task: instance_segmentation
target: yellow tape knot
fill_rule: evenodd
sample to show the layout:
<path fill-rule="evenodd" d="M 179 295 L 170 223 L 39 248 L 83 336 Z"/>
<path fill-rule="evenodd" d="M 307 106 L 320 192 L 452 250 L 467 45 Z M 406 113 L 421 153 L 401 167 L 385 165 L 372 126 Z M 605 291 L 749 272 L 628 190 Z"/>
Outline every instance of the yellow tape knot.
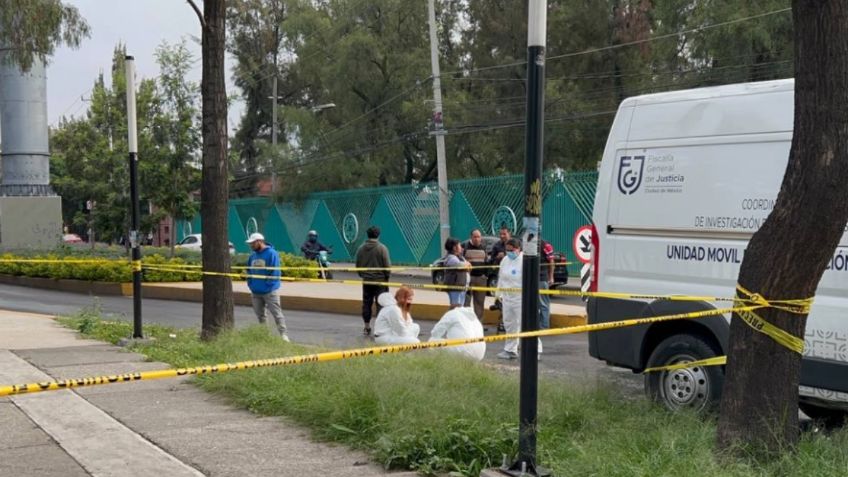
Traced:
<path fill-rule="evenodd" d="M 138 260 L 131 261 L 132 271 L 137 272 L 143 271 L 142 270 L 142 261 Z"/>
<path fill-rule="evenodd" d="M 752 293 L 741 285 L 737 284 L 737 291 L 740 296 L 737 300 L 748 304 L 760 307 L 767 307 L 774 308 L 800 315 L 809 314 L 811 308 L 814 300 L 813 297 L 802 299 L 776 300 L 770 300 L 758 293 Z"/>

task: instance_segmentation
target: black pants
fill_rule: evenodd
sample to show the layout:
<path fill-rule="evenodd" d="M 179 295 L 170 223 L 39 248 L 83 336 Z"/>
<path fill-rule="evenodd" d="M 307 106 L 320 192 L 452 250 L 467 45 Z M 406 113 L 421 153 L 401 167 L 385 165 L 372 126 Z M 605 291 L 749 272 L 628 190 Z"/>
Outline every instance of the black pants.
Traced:
<path fill-rule="evenodd" d="M 388 287 L 377 285 L 363 285 L 363 298 L 362 317 L 365 324 L 369 324 L 372 318 L 372 305 L 376 305 L 376 313 L 378 314 L 381 308 L 377 299 L 379 295 L 388 291 Z"/>

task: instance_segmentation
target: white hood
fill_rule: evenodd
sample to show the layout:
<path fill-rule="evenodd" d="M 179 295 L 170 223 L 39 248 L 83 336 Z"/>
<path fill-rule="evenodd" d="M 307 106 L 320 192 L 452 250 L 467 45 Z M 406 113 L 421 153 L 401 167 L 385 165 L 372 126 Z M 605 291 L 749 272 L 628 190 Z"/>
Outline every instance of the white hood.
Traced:
<path fill-rule="evenodd" d="M 447 312 L 436 325 L 431 332 L 431 336 L 430 341 L 434 341 L 448 339 L 457 339 L 480 338 L 484 336 L 484 331 L 483 327 L 470 307 L 459 307 Z M 468 357 L 479 361 L 485 357 L 486 343 L 480 342 L 470 344 L 462 345 L 446 348 L 446 350 L 453 352 L 457 352 Z"/>
<path fill-rule="evenodd" d="M 380 294 L 378 298 L 378 302 L 381 307 L 387 307 L 398 304 L 392 293 L 388 292 Z"/>

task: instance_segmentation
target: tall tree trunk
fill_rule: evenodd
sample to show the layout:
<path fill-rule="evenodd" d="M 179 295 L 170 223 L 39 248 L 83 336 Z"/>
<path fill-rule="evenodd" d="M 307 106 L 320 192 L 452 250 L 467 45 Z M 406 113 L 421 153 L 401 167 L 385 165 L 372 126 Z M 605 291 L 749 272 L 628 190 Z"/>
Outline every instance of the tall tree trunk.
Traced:
<path fill-rule="evenodd" d="M 848 105 L 848 4 L 841 0 L 794 0 L 792 7 L 795 31 L 795 101 L 794 132 L 788 165 L 774 209 L 763 226 L 750 241 L 740 270 L 739 283 L 750 291 L 775 300 L 807 298 L 813 295 L 848 221 Z M 732 449 L 738 443 L 771 456 L 798 442 L 798 392 L 801 356 L 783 347 L 767 336 L 754 330 L 734 314 L 731 326 L 727 369 L 718 428 L 718 444 L 721 449 Z M 762 318 L 797 337 L 804 337 L 806 317 L 770 308 L 757 312 Z"/>
<path fill-rule="evenodd" d="M 207 272 L 230 273 L 230 260 L 228 242 L 228 160 L 227 107 L 225 75 L 226 0 L 205 0 L 203 5 L 205 22 L 202 38 L 202 79 L 201 83 L 203 152 L 202 157 L 201 215 L 202 225 L 202 265 Z M 231 279 L 226 277 L 203 275 L 202 339 L 211 339 L 224 329 L 232 328 L 234 324 L 232 286 Z"/>

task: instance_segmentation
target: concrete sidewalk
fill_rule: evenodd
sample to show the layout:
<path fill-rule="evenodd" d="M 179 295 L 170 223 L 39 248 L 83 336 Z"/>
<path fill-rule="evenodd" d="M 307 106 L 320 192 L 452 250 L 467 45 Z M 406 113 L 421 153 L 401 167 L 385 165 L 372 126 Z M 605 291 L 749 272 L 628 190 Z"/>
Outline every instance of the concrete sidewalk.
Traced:
<path fill-rule="evenodd" d="M 263 418 L 235 408 L 189 384 L 185 379 L 134 382 L 0 398 L 0 475 L 74 476 L 201 476 L 269 475 L 286 476 L 323 475 L 361 477 L 388 475 L 364 454 L 341 447 L 313 442 L 307 430 L 278 418 Z M 144 356 L 98 342 L 80 339 L 75 333 L 58 325 L 49 316 L 0 311 L 0 385 L 167 368 L 165 364 L 145 361 Z M 411 477 L 415 473 L 392 474 Z"/>

